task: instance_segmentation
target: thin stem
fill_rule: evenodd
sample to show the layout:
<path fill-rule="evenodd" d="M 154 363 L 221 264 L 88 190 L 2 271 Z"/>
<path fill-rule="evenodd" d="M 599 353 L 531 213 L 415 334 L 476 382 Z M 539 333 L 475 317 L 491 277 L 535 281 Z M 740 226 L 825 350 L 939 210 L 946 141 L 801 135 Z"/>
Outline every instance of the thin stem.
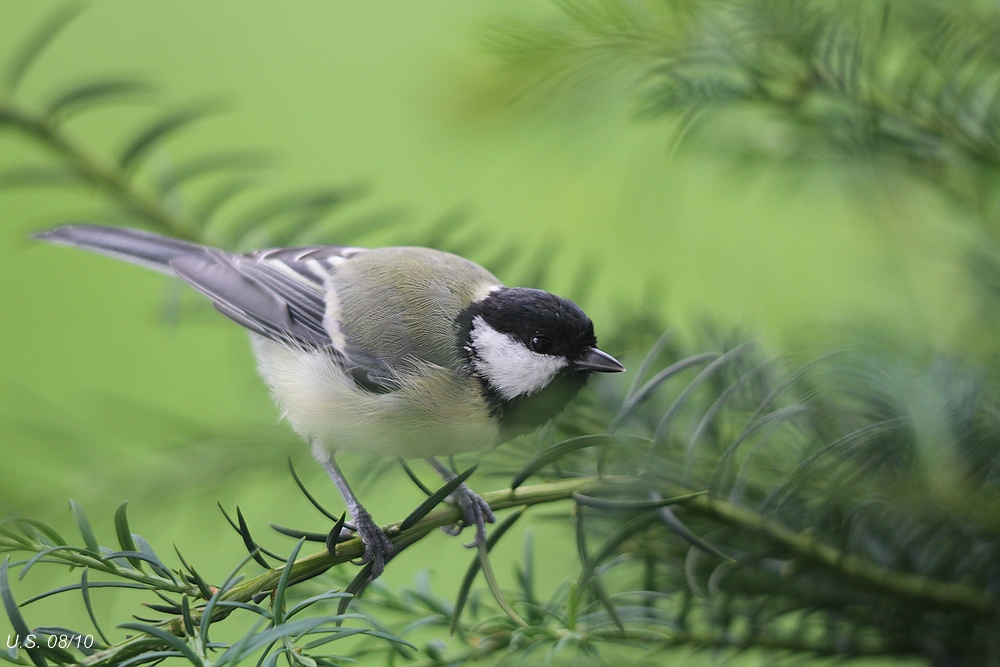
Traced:
<path fill-rule="evenodd" d="M 147 573 L 142 570 L 118 566 L 111 560 L 95 556 L 89 556 L 76 550 L 60 549 L 52 552 L 53 557 L 57 556 L 61 564 L 86 568 L 145 585 L 151 589 L 198 597 L 200 593 L 196 586 L 180 584 L 165 577 Z M 52 549 L 51 544 L 37 543 L 23 544 L 0 538 L 0 552 L 27 551 L 43 552 Z"/>
<path fill-rule="evenodd" d="M 585 477 L 497 491 L 482 495 L 493 510 L 570 500 L 577 493 L 595 493 L 622 479 Z M 299 559 L 293 564 L 288 584 L 298 583 L 320 575 L 335 565 L 357 559 L 364 554 L 364 546 L 360 539 L 354 538 L 337 545 L 335 556 L 324 550 Z M 444 505 L 431 512 L 415 525 L 404 531 L 400 529 L 401 521 L 386 525 L 382 528 L 394 544 L 415 542 L 437 528 L 455 523 L 461 519 L 461 510 L 451 505 Z M 160 640 L 140 634 L 83 659 L 79 664 L 91 667 L 112 667 L 128 657 L 161 645 Z M 282 575 L 282 569 L 275 569 L 238 584 L 221 597 L 222 602 L 248 602 L 275 589 Z M 161 627 L 178 636 L 184 636 L 183 618 L 175 617 L 162 622 Z M 217 606 L 212 621 L 216 621 L 226 617 L 234 608 Z M 195 622 L 201 624 L 200 614 L 191 612 Z"/>
<path fill-rule="evenodd" d="M 844 656 L 843 646 L 819 640 L 812 641 L 802 638 L 788 638 L 757 636 L 745 640 L 731 633 L 718 633 L 674 630 L 662 632 L 628 629 L 623 633 L 617 630 L 597 630 L 587 634 L 587 638 L 603 640 L 610 643 L 641 644 L 645 650 L 665 650 L 687 646 L 702 649 L 744 649 L 752 647 L 819 656 Z M 452 655 L 436 657 L 413 664 L 409 667 L 438 667 L 442 665 L 471 663 L 508 648 L 515 634 L 508 631 L 499 631 L 479 639 L 473 646 Z M 871 646 L 855 645 L 850 646 L 850 655 L 859 657 L 899 656 L 914 653 L 906 647 L 883 644 Z M 557 641 L 561 638 L 557 631 L 549 629 L 537 632 L 550 641 Z"/>
<path fill-rule="evenodd" d="M 703 495 L 686 500 L 685 508 L 711 517 L 717 520 L 762 534 L 788 548 L 799 556 L 838 572 L 854 582 L 870 586 L 888 593 L 935 605 L 958 608 L 978 614 L 996 614 L 998 609 L 997 603 L 980 590 L 962 584 L 938 581 L 921 576 L 885 568 L 863 558 L 848 554 L 820 542 L 806 531 L 796 532 L 781 523 L 744 508 Z M 576 494 L 596 493 L 630 481 L 624 478 L 583 477 L 490 492 L 482 496 L 494 511 L 510 508 L 569 500 Z M 337 544 L 336 554 L 322 551 L 301 558 L 293 564 L 289 584 L 301 582 L 319 575 L 335 565 L 363 556 L 364 546 L 359 538 Z M 438 527 L 453 524 L 461 518 L 461 509 L 445 504 L 431 512 L 415 525 L 403 532 L 399 522 L 386 525 L 383 530 L 395 544 L 415 542 Z M 275 589 L 282 574 L 282 569 L 269 571 L 236 585 L 221 598 L 226 601 L 248 602 Z M 134 653 L 137 646 L 148 647 L 151 638 L 140 634 L 87 658 L 81 664 L 94 667 L 115 665 L 126 655 Z M 666 644 L 706 642 L 719 647 L 719 638 L 663 637 Z M 164 622 L 163 627 L 179 636 L 184 634 L 182 618 L 177 617 Z M 220 620 L 232 611 L 233 607 L 217 607 L 212 621 Z M 193 614 L 196 622 L 200 622 L 199 614 Z"/>
<path fill-rule="evenodd" d="M 959 608 L 979 614 L 995 614 L 1000 612 L 1000 605 L 983 591 L 968 585 L 941 581 L 884 567 L 861 557 L 846 553 L 819 541 L 808 531 L 795 531 L 777 521 L 767 518 L 751 510 L 706 496 L 699 496 L 685 502 L 685 509 L 708 515 L 715 519 L 760 533 L 784 546 L 803 558 L 838 572 L 853 581 L 891 594 L 934 605 Z"/>
<path fill-rule="evenodd" d="M 79 144 L 59 127 L 52 117 L 32 112 L 9 100 L 0 100 L 0 124 L 7 123 L 29 136 L 33 137 L 66 160 L 73 170 L 83 181 L 99 188 L 127 210 L 144 219 L 153 227 L 172 236 L 189 240 L 201 240 L 193 222 L 168 210 L 161 201 L 137 188 L 128 178 L 108 164 L 106 160 Z"/>

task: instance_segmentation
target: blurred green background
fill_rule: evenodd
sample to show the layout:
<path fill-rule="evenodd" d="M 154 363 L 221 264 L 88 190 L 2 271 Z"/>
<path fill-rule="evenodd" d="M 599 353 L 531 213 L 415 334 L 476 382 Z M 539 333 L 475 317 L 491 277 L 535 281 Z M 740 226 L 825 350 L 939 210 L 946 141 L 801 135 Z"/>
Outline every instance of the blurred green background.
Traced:
<path fill-rule="evenodd" d="M 226 100 L 227 110 L 175 135 L 150 161 L 179 161 L 215 149 L 263 147 L 283 158 L 265 189 L 329 184 L 364 185 L 368 192 L 337 215 L 347 223 L 389 212 L 399 223 L 351 241 L 386 245 L 410 240 L 407 229 L 430 227 L 455 215 L 458 237 L 468 236 L 469 256 L 488 265 L 514 240 L 520 255 L 499 276 L 510 284 L 537 275 L 543 287 L 580 300 L 605 336 L 631 313 L 649 307 L 680 332 L 693 331 L 704 318 L 748 327 L 775 346 L 831 340 L 860 320 L 945 347 L 965 337 L 970 308 L 956 259 L 961 236 L 935 199 L 912 184 L 892 183 L 873 198 L 822 164 L 806 172 L 775 166 L 735 169 L 722 158 L 676 148 L 673 128 L 658 122 L 639 122 L 621 101 L 583 96 L 572 107 L 531 113 L 505 104 L 481 41 L 485 24 L 538 17 L 555 11 L 548 2 L 263 2 L 165 3 L 91 2 L 44 53 L 25 81 L 18 99 L 38 103 L 58 87 L 99 74 L 138 74 L 156 82 L 161 107 L 205 98 Z M 99 196 L 79 190 L 15 189 L 0 190 L 0 309 L 0 379 L 4 482 L 0 490 L 0 515 L 26 514 L 67 527 L 67 497 L 85 504 L 98 530 L 110 531 L 113 508 L 130 498 L 133 525 L 165 553 L 173 542 L 214 577 L 229 565 L 239 542 L 211 505 L 239 503 L 263 533 L 269 520 L 316 523 L 284 470 L 290 454 L 315 487 L 325 482 L 278 416 L 257 377 L 244 332 L 204 308 L 164 277 L 103 258 L 28 241 L 29 232 L 71 220 L 86 220 Z M 70 126 L 97 150 L 115 152 L 125 132 L 151 117 L 151 104 L 124 104 L 109 112 L 82 114 Z M 441 534 L 414 549 L 385 576 L 390 585 L 405 583 L 432 553 L 441 572 L 466 564 L 470 554 Z M 0 62 L 61 2 L 0 4 Z M 398 475 L 361 490 L 375 516 L 386 522 L 402 516 L 418 497 L 411 487 L 397 493 Z M 0 134 L 0 170 L 43 161 L 36 145 L 8 132 Z M 581 270 L 597 266 L 590 289 L 581 288 Z M 566 547 L 569 532 L 552 536 L 553 554 Z M 254 424 L 274 435 L 264 450 Z M 46 585 L 29 577 L 25 590 Z M 124 615 L 109 604 L 109 619 Z M 83 613 L 67 601 L 66 613 Z"/>

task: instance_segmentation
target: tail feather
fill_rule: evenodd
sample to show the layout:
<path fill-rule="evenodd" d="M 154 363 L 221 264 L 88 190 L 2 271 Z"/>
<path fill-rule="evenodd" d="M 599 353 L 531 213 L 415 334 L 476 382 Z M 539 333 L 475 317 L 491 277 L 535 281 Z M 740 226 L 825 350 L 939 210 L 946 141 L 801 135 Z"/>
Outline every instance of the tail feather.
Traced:
<path fill-rule="evenodd" d="M 169 264 L 171 260 L 186 256 L 205 254 L 207 248 L 197 244 L 148 232 L 133 229 L 87 224 L 64 225 L 52 230 L 39 232 L 31 235 L 35 238 L 57 244 L 81 248 L 130 262 L 147 268 L 171 275 L 175 275 Z"/>

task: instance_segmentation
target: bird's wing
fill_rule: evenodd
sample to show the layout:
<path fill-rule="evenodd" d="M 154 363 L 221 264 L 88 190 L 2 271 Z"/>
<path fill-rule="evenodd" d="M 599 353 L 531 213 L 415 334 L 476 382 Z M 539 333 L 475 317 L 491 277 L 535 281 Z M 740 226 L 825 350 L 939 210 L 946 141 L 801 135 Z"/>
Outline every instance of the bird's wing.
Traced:
<path fill-rule="evenodd" d="M 217 309 L 235 322 L 264 337 L 309 349 L 323 350 L 361 386 L 375 392 L 389 391 L 397 387 L 385 362 L 355 349 L 348 350 L 340 340 L 334 340 L 325 320 L 330 275 L 341 263 L 365 250 L 331 245 L 302 248 L 283 248 L 236 255 L 213 249 L 194 255 L 187 255 L 170 260 L 170 266 L 177 275 L 210 298 Z"/>
<path fill-rule="evenodd" d="M 235 322 L 264 337 L 310 350 L 323 350 L 361 386 L 376 392 L 389 391 L 396 388 L 388 362 L 362 350 L 349 349 L 342 339 L 326 327 L 327 291 L 332 288 L 330 277 L 338 265 L 366 251 L 359 248 L 332 246 L 274 249 L 239 255 L 140 230 L 87 224 L 74 224 L 39 233 L 35 237 L 49 242 L 81 248 L 127 261 L 161 272 L 178 276 L 209 297 L 217 309 Z"/>

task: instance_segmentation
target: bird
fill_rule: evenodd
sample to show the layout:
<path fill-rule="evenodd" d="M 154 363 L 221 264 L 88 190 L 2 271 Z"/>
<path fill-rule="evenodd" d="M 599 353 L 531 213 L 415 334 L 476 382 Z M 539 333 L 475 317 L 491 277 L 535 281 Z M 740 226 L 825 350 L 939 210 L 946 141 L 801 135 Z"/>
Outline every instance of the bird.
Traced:
<path fill-rule="evenodd" d="M 268 249 L 240 254 L 138 229 L 80 223 L 35 233 L 36 239 L 99 253 L 179 278 L 209 298 L 217 311 L 248 330 L 260 372 L 283 416 L 310 447 L 344 499 L 353 530 L 364 544 L 363 562 L 371 563 L 371 580 L 381 575 L 394 550 L 391 542 L 356 495 L 334 457 L 339 451 L 424 459 L 449 482 L 457 476 L 436 457 L 487 448 L 537 428 L 562 410 L 593 374 L 624 372 L 624 365 L 598 347 L 592 321 L 572 300 L 538 289 L 506 286 L 479 264 L 442 250 L 405 246 L 370 248 L 326 245 Z M 452 496 L 464 517 L 454 530 L 476 526 L 475 546 L 481 543 L 494 516 L 487 503 L 463 483 Z"/>

